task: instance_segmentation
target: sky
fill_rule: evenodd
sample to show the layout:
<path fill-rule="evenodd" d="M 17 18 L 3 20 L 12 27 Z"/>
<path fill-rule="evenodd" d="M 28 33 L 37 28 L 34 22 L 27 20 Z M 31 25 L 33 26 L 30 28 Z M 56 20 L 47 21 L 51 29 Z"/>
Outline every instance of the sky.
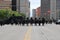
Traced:
<path fill-rule="evenodd" d="M 41 0 L 29 0 L 30 2 L 30 9 L 31 15 L 29 16 L 32 16 L 32 9 L 36 9 L 37 7 L 41 6 Z"/>

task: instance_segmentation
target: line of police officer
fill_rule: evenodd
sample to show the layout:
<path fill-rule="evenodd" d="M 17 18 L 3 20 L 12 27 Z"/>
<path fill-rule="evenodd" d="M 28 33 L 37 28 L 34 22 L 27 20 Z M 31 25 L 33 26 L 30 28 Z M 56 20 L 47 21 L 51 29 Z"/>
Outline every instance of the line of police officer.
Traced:
<path fill-rule="evenodd" d="M 40 19 L 34 18 L 33 20 L 32 16 L 29 20 L 29 18 L 25 18 L 21 16 L 13 16 L 15 15 L 12 16 L 9 18 L 5 20 L 0 21 L 0 25 L 9 24 L 13 24 L 11 25 L 16 24 L 16 25 L 19 24 L 21 25 L 22 23 L 22 25 L 27 24 L 27 27 L 30 22 L 31 26 L 33 24 L 37 25 L 37 24 L 41 25 L 41 22 L 44 27 L 45 22 L 47 25 L 48 21 L 47 20 L 44 19 L 46 18 L 38 18 Z M 48 22 L 52 23 L 52 20 L 51 20 Z"/>

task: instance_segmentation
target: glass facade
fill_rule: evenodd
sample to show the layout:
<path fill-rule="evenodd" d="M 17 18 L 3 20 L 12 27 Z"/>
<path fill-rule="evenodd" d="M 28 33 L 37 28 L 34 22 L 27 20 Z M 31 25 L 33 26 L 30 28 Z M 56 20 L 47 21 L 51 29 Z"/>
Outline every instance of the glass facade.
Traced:
<path fill-rule="evenodd" d="M 50 12 L 50 0 L 41 0 L 41 17 L 46 17 L 44 18 L 48 19 L 50 18 L 49 14 L 50 14 L 49 10 Z"/>
<path fill-rule="evenodd" d="M 56 0 L 56 11 L 57 11 L 56 15 L 59 20 L 60 18 L 60 0 Z"/>

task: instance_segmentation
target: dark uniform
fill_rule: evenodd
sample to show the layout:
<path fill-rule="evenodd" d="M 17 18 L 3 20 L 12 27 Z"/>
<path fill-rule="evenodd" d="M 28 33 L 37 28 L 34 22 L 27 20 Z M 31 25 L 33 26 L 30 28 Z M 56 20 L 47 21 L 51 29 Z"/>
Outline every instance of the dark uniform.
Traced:
<path fill-rule="evenodd" d="M 3 22 L 4 21 L 0 20 L 0 24 L 2 27 L 3 23 Z"/>
<path fill-rule="evenodd" d="M 42 21 L 41 21 L 40 17 L 38 21 L 40 27 Z"/>
<path fill-rule="evenodd" d="M 47 25 L 48 21 L 48 20 L 45 21 Z"/>
<path fill-rule="evenodd" d="M 16 18 L 14 14 L 9 18 L 9 19 L 10 24 L 14 25 L 12 24 L 16 23 Z"/>
<path fill-rule="evenodd" d="M 19 23 L 21 26 L 23 18 L 21 15 L 19 18 Z"/>
<path fill-rule="evenodd" d="M 49 20 L 49 23 L 52 24 L 52 20 Z"/>
<path fill-rule="evenodd" d="M 34 21 L 35 25 L 37 25 L 38 21 L 36 17 Z"/>
<path fill-rule="evenodd" d="M 21 21 L 23 26 L 25 25 L 25 20 L 24 17 Z"/>
<path fill-rule="evenodd" d="M 30 18 L 30 24 L 32 25 L 34 22 L 33 18 Z"/>
<path fill-rule="evenodd" d="M 29 22 L 29 18 L 26 18 L 26 23 L 28 27 Z"/>
<path fill-rule="evenodd" d="M 42 18 L 42 24 L 44 27 L 45 19 L 45 18 Z"/>

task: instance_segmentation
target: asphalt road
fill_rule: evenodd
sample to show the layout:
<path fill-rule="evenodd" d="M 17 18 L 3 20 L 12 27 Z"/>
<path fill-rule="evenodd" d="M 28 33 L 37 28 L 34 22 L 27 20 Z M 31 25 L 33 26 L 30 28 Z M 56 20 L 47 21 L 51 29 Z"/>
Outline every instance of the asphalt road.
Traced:
<path fill-rule="evenodd" d="M 60 40 L 60 25 L 52 24 L 45 24 L 45 26 L 33 26 L 29 25 L 29 26 L 24 25 L 26 26 L 14 25 L 8 25 L 0 26 L 0 40 Z"/>

